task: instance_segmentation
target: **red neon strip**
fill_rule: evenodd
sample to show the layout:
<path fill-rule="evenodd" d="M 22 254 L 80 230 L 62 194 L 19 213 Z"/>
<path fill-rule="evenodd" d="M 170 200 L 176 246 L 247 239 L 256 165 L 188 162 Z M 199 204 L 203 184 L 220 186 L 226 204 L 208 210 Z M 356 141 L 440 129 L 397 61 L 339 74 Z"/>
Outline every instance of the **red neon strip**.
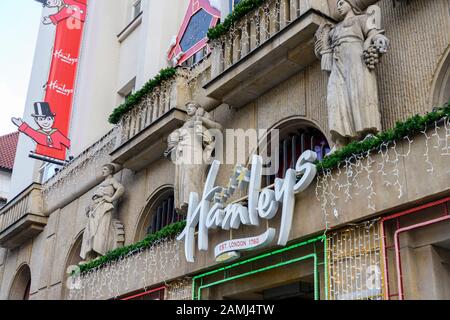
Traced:
<path fill-rule="evenodd" d="M 443 199 L 428 203 L 421 206 L 406 210 L 402 212 L 386 217 L 382 218 L 381 222 L 383 222 L 409 214 L 419 211 L 445 203 L 450 201 L 450 197 L 448 197 Z"/>
<path fill-rule="evenodd" d="M 166 286 L 161 286 L 161 287 L 149 290 L 142 293 L 138 294 L 128 297 L 119 300 L 127 301 L 125 300 L 129 300 L 143 296 L 148 295 L 155 292 L 160 291 L 162 291 L 166 289 Z"/>
<path fill-rule="evenodd" d="M 423 227 L 441 222 L 443 221 L 450 220 L 450 216 L 446 216 L 442 217 L 431 220 L 397 230 L 394 237 L 395 242 L 396 254 L 397 281 L 399 290 L 399 300 L 404 300 L 404 291 L 402 277 L 403 277 L 402 272 L 400 252 L 399 243 L 399 235 L 402 233 Z"/>

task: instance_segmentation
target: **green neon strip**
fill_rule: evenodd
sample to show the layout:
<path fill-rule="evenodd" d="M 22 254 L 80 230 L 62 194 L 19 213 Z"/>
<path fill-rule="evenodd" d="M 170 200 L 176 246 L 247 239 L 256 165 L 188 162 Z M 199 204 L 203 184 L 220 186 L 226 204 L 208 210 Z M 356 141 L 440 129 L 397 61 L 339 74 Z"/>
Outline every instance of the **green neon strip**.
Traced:
<path fill-rule="evenodd" d="M 316 301 L 319 298 L 317 288 L 318 279 L 317 268 L 316 261 L 317 263 L 317 258 L 316 254 L 311 254 L 284 262 L 283 262 L 270 266 L 259 269 L 234 276 L 230 278 L 224 279 L 205 285 L 199 287 L 198 289 L 197 300 L 201 300 L 201 290 L 224 283 L 245 277 L 258 273 L 266 271 L 298 262 L 308 259 L 314 259 L 314 277 L 315 289 L 314 296 Z"/>
<path fill-rule="evenodd" d="M 328 241 L 326 235 L 322 236 L 324 237 L 323 242 L 324 240 L 324 264 L 325 262 L 324 271 L 325 269 L 324 279 L 325 285 L 324 283 L 325 291 L 325 300 L 328 300 L 328 254 L 327 256 Z"/>
<path fill-rule="evenodd" d="M 320 241 L 326 241 L 326 237 L 327 236 L 324 235 L 296 244 L 264 254 L 224 267 L 219 268 L 215 270 L 210 271 L 197 276 L 193 277 L 192 290 L 192 299 L 195 300 L 200 299 L 201 290 L 198 291 L 198 296 L 196 296 L 196 292 L 195 288 L 197 279 L 201 279 L 203 283 L 203 278 L 207 276 L 215 274 L 221 272 L 225 272 L 230 269 L 262 259 L 268 257 L 281 253 L 292 250 L 296 248 Z M 317 267 L 317 255 L 314 259 L 315 277 L 315 287 L 318 287 Z M 268 268 L 272 269 L 272 267 L 267 267 L 255 271 L 251 271 L 251 274 L 264 271 Z M 222 283 L 233 280 L 236 276 L 235 277 L 221 280 L 221 284 Z M 325 274 L 326 280 L 328 271 L 325 267 Z M 283 263 L 275 265 L 275 267 L 279 267 L 283 265 Z M 318 296 L 318 290 L 315 294 L 315 298 Z M 202 288 L 207 286 L 200 285 Z M 293 263 L 292 260 L 287 262 Z M 303 257 L 298 259 L 305 258 Z M 327 285 L 324 286 L 327 287 Z"/>
<path fill-rule="evenodd" d="M 195 300 L 195 281 L 193 278 L 192 289 L 192 300 Z"/>
<path fill-rule="evenodd" d="M 263 254 L 259 256 L 252 258 L 224 267 L 208 272 L 202 274 L 194 277 L 193 280 L 194 280 L 208 276 L 229 269 L 258 260 L 277 254 L 285 252 L 296 248 L 320 241 L 325 237 L 321 236 L 316 238 L 296 244 L 291 246 L 273 251 L 269 253 Z"/>
<path fill-rule="evenodd" d="M 318 266 L 317 265 L 317 256 L 318 255 L 314 254 L 314 298 L 317 302 L 320 299 L 319 286 Z"/>

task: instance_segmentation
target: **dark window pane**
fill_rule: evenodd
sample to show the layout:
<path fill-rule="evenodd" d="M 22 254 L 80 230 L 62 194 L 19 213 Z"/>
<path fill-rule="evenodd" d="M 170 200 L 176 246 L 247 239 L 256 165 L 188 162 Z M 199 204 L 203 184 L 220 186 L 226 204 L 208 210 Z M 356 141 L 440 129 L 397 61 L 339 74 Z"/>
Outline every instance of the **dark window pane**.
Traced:
<path fill-rule="evenodd" d="M 295 167 L 297 159 L 307 150 L 311 150 L 316 152 L 318 156 L 318 160 L 322 160 L 326 154 L 330 152 L 330 148 L 325 137 L 323 135 L 319 130 L 311 127 L 302 127 L 291 132 L 284 133 L 280 138 L 279 162 L 279 166 L 277 174 L 272 176 L 266 176 L 263 180 L 263 186 L 268 186 L 274 183 L 276 177 L 284 178 L 287 169 Z"/>
<path fill-rule="evenodd" d="M 169 194 L 168 196 L 160 200 L 154 204 L 154 208 L 150 214 L 151 214 L 150 220 L 150 224 L 147 229 L 147 234 L 151 234 L 159 231 L 172 223 L 177 222 L 177 216 L 174 207 L 174 198 L 173 194 Z"/>
<path fill-rule="evenodd" d="M 161 229 L 162 215 L 162 206 L 160 206 L 159 208 L 158 206 L 157 212 L 157 216 L 156 231 L 162 230 Z"/>

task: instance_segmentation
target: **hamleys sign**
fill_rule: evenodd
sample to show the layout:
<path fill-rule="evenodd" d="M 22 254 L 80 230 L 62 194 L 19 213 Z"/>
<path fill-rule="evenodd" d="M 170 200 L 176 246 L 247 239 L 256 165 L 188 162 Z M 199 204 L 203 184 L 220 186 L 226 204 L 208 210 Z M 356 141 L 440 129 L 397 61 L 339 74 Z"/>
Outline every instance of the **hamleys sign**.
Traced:
<path fill-rule="evenodd" d="M 271 220 L 281 211 L 281 221 L 279 229 L 277 244 L 283 247 L 287 244 L 292 225 L 295 203 L 295 195 L 300 193 L 307 189 L 316 176 L 317 170 L 314 162 L 317 158 L 317 153 L 310 151 L 306 151 L 299 158 L 294 169 L 287 169 L 284 179 L 276 178 L 274 188 L 266 188 L 261 190 L 263 163 L 263 157 L 253 154 L 251 169 L 238 166 L 230 179 L 228 187 L 215 186 L 215 184 L 221 162 L 215 160 L 212 164 L 205 183 L 202 197 L 193 191 L 190 195 L 186 227 L 177 239 L 185 241 L 185 254 L 187 262 L 194 262 L 195 248 L 195 234 L 198 229 L 198 250 L 207 252 L 209 248 L 209 239 L 208 235 L 210 229 L 235 230 L 239 229 L 241 225 L 259 226 L 261 220 Z M 270 244 L 275 237 L 276 230 L 270 227 L 263 235 L 242 239 L 234 239 L 217 245 L 215 251 L 216 261 L 223 262 L 238 258 L 240 251 L 253 250 Z M 227 203 L 227 201 L 239 187 L 248 190 L 247 205 L 239 203 Z"/>

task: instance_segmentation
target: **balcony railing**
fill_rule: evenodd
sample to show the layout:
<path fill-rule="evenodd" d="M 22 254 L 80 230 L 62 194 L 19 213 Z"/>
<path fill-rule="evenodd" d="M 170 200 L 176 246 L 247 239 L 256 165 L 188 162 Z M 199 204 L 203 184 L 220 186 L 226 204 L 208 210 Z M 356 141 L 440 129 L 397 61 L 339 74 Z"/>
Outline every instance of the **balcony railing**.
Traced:
<path fill-rule="evenodd" d="M 238 62 L 244 57 L 262 45 L 296 20 L 300 18 L 309 11 L 313 10 L 319 12 L 324 12 L 328 13 L 328 5 L 326 0 L 271 0 L 267 2 L 258 9 L 248 14 L 240 21 L 233 26 L 229 32 L 214 43 L 214 50 L 215 62 L 213 70 L 213 77 L 218 75 L 222 72 Z"/>
<path fill-rule="evenodd" d="M 178 69 L 177 74 L 174 79 L 165 82 L 159 87 L 152 91 L 139 105 L 135 107 L 127 114 L 122 118 L 119 125 L 121 129 L 121 144 L 125 143 L 156 122 L 171 110 L 177 107 L 182 107 L 187 100 L 188 95 L 188 87 L 187 83 L 188 71 L 183 69 Z"/>
<path fill-rule="evenodd" d="M 190 74 L 188 70 L 179 68 L 174 78 L 165 82 L 150 93 L 139 104 L 126 114 L 122 118 L 118 126 L 120 134 L 120 140 L 116 149 L 111 153 L 112 161 L 129 169 L 138 170 L 158 159 L 163 157 L 164 150 L 166 146 L 165 138 L 178 127 L 180 127 L 185 119 L 184 105 L 190 100 L 191 94 L 189 84 L 189 78 Z"/>
<path fill-rule="evenodd" d="M 27 240 L 34 237 L 42 231 L 47 222 L 47 218 L 43 212 L 43 202 L 41 190 L 41 186 L 38 184 L 33 184 L 6 205 L 0 212 L 0 246 L 3 247 L 12 249 L 22 244 Z"/>
<path fill-rule="evenodd" d="M 272 87 L 291 76 L 315 61 L 313 36 L 321 23 L 334 21 L 329 16 L 328 0 L 268 0 L 260 8 L 253 10 L 232 26 L 230 30 L 218 39 L 212 41 L 212 79 L 205 87 L 209 97 L 220 100 L 236 107 L 240 107 L 259 96 Z"/>

